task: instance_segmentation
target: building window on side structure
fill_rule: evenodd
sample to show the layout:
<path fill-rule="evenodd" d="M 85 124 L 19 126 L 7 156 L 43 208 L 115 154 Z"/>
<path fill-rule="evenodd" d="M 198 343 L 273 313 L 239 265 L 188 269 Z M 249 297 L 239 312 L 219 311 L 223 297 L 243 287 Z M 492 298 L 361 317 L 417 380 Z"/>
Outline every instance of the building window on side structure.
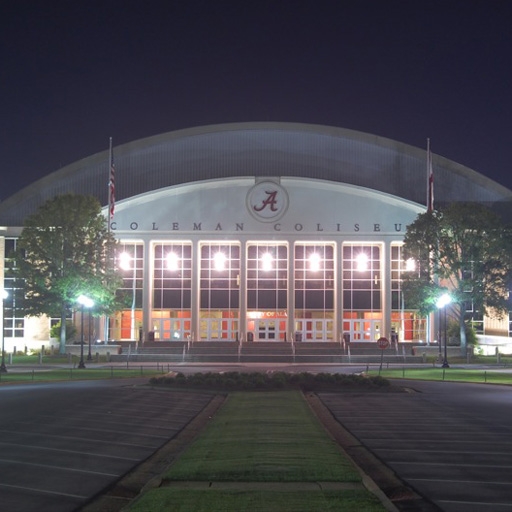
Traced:
<path fill-rule="evenodd" d="M 25 320 L 22 311 L 21 306 L 24 296 L 23 280 L 19 279 L 14 276 L 15 266 L 14 254 L 17 249 L 17 239 L 8 237 L 5 241 L 4 262 L 5 262 L 4 287 L 7 295 L 3 302 L 3 326 L 5 338 L 23 338 L 25 335 Z"/>

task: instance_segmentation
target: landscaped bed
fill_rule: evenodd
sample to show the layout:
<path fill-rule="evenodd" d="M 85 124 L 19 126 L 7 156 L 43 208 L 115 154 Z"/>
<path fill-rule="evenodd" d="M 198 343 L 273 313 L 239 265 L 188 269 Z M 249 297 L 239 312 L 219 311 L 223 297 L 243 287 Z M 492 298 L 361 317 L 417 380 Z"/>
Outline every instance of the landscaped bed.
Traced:
<path fill-rule="evenodd" d="M 352 391 L 394 391 L 399 389 L 390 387 L 390 381 L 380 376 L 366 376 L 354 374 L 342 374 L 320 373 L 315 374 L 306 372 L 297 373 L 277 372 L 266 373 L 262 372 L 225 372 L 219 373 L 208 372 L 185 375 L 181 373 L 175 373 L 163 376 L 157 376 L 150 379 L 150 385 L 197 389 L 215 389 L 221 391 L 249 391 L 297 389 L 305 392 L 310 391 L 326 391 L 330 390 L 339 392 L 343 390 Z"/>

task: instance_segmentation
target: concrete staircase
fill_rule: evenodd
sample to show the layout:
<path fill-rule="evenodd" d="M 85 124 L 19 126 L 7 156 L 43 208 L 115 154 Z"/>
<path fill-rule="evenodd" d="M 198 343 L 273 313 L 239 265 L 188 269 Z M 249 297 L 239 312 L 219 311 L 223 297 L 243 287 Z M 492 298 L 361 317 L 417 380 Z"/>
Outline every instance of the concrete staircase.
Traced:
<path fill-rule="evenodd" d="M 146 362 L 165 363 L 173 362 L 196 363 L 251 363 L 255 362 L 268 363 L 282 362 L 287 363 L 306 363 L 373 364 L 382 362 L 399 363 L 424 362 L 422 354 L 413 353 L 411 344 L 380 350 L 375 343 L 353 343 L 345 345 L 331 342 L 298 342 L 293 344 L 286 342 L 256 342 L 239 344 L 234 341 L 205 341 L 188 343 L 181 341 L 166 342 L 162 341 L 154 341 L 138 345 L 134 342 L 121 342 L 121 354 L 111 356 L 112 361 Z"/>

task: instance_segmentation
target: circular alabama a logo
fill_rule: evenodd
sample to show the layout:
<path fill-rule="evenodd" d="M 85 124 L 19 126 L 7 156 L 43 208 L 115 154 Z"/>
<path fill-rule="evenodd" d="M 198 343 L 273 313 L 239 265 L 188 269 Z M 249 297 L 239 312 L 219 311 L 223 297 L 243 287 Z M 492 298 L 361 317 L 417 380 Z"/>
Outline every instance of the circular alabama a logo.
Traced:
<path fill-rule="evenodd" d="M 258 220 L 264 222 L 272 222 L 281 218 L 287 210 L 289 202 L 288 196 L 284 188 L 278 184 L 270 181 L 264 181 L 256 184 L 249 191 L 246 200 L 248 209 L 252 216 Z"/>

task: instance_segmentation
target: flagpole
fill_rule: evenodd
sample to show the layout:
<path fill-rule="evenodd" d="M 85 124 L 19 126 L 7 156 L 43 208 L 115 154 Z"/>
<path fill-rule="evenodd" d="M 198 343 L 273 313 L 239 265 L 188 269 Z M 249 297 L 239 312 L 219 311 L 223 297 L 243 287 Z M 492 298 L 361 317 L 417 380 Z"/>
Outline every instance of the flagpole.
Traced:
<path fill-rule="evenodd" d="M 107 215 L 108 233 L 110 234 L 111 225 L 112 209 L 112 136 L 109 139 L 109 148 L 108 171 L 108 177 L 109 175 L 108 184 L 108 210 Z"/>
<path fill-rule="evenodd" d="M 108 188 L 107 192 L 108 198 L 107 223 L 107 230 L 109 243 L 108 248 L 107 260 L 107 264 L 109 268 L 112 263 L 112 257 L 110 245 L 111 225 L 113 203 L 112 205 L 113 197 L 113 181 L 112 183 L 113 177 L 112 175 L 113 171 L 113 160 L 112 137 L 110 137 L 109 141 L 108 172 Z M 109 338 L 109 328 L 110 320 L 109 315 L 105 315 L 104 320 L 104 325 L 105 341 L 108 342 Z"/>
<path fill-rule="evenodd" d="M 427 138 L 427 164 L 426 168 L 427 172 L 426 181 L 426 200 L 427 212 L 432 213 L 433 209 L 433 180 L 432 161 L 430 145 L 430 138 Z M 428 344 L 432 341 L 432 314 L 428 314 L 426 318 L 426 336 Z"/>
<path fill-rule="evenodd" d="M 427 165 L 426 172 L 427 170 L 426 190 L 426 201 L 427 211 L 430 211 L 430 138 L 427 138 Z"/>
<path fill-rule="evenodd" d="M 428 212 L 432 212 L 434 208 L 434 181 L 432 161 L 432 155 L 430 145 L 430 138 L 427 138 L 427 200 L 426 204 Z"/>

